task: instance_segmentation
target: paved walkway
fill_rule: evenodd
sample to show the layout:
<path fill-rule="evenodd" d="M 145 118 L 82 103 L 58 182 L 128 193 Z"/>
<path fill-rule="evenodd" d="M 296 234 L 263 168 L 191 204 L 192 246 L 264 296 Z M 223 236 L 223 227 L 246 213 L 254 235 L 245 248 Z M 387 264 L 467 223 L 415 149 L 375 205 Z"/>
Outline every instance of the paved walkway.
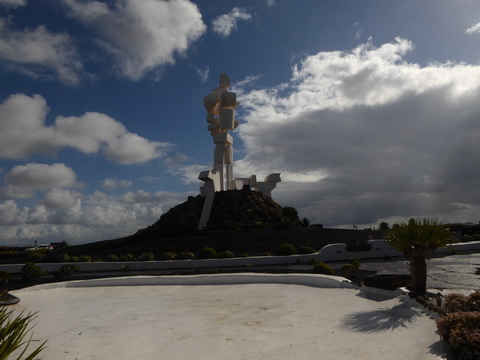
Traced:
<path fill-rule="evenodd" d="M 475 253 L 471 254 L 463 254 L 434 258 L 427 261 L 427 287 L 433 289 L 438 289 L 445 293 L 452 292 L 458 292 L 467 293 L 473 290 L 480 290 L 480 253 Z M 387 261 L 380 260 L 376 261 L 371 261 L 365 260 L 361 262 L 361 270 L 374 271 L 378 274 L 409 274 L 409 267 L 407 258 L 400 257 L 393 260 Z"/>

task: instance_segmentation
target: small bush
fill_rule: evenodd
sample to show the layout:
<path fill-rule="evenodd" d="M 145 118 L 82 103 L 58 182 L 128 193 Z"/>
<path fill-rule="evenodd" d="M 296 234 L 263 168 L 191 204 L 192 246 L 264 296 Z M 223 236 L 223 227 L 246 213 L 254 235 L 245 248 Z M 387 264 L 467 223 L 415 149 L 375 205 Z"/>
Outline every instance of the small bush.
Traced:
<path fill-rule="evenodd" d="M 276 250 L 276 254 L 277 256 L 294 255 L 297 253 L 295 248 L 293 245 L 289 244 L 281 244 Z"/>
<path fill-rule="evenodd" d="M 4 287 L 6 285 L 11 281 L 11 277 L 10 274 L 4 271 L 0 271 L 0 288 Z M 1 293 L 1 289 L 0 291 Z"/>
<path fill-rule="evenodd" d="M 44 276 L 48 273 L 40 267 L 31 262 L 27 262 L 22 268 L 21 270 L 22 274 L 22 279 L 26 281 L 33 281 L 40 277 Z"/>
<path fill-rule="evenodd" d="M 288 206 L 282 208 L 282 214 L 290 219 L 294 221 L 299 220 L 298 213 L 298 212 L 295 208 Z"/>
<path fill-rule="evenodd" d="M 121 261 L 132 261 L 134 260 L 134 256 L 131 254 L 126 254 L 119 257 L 120 262 Z"/>
<path fill-rule="evenodd" d="M 253 221 L 248 223 L 248 228 L 253 229 L 264 229 L 268 227 L 268 224 L 262 221 Z"/>
<path fill-rule="evenodd" d="M 474 311 L 472 312 L 456 312 L 440 318 L 436 319 L 436 322 L 439 334 L 443 341 L 448 342 L 451 348 L 456 354 L 458 359 L 465 360 L 475 360 L 480 358 L 480 312 Z"/>
<path fill-rule="evenodd" d="M 448 255 L 456 255 L 458 253 L 456 249 L 451 247 L 449 247 L 447 251 L 448 253 Z"/>
<path fill-rule="evenodd" d="M 234 256 L 233 252 L 228 250 L 225 251 L 224 251 L 220 254 L 220 258 L 233 258 Z"/>
<path fill-rule="evenodd" d="M 79 262 L 80 260 L 81 259 L 77 256 L 70 256 L 70 261 L 73 262 Z"/>
<path fill-rule="evenodd" d="M 92 262 L 92 257 L 88 255 L 83 255 L 79 257 L 78 261 L 81 262 Z"/>
<path fill-rule="evenodd" d="M 140 253 L 139 260 L 144 261 L 153 261 L 155 259 L 155 255 L 151 252 L 145 252 L 141 254 Z"/>
<path fill-rule="evenodd" d="M 69 262 L 70 260 L 70 256 L 66 253 L 61 253 L 56 256 L 57 261 L 62 262 Z"/>
<path fill-rule="evenodd" d="M 115 254 L 111 254 L 107 256 L 108 261 L 117 262 L 119 261 L 119 257 Z"/>
<path fill-rule="evenodd" d="M 165 261 L 168 260 L 175 260 L 176 256 L 177 255 L 173 252 L 166 252 L 160 255 L 160 259 Z"/>
<path fill-rule="evenodd" d="M 452 293 L 445 296 L 445 309 L 448 313 L 459 312 L 480 311 L 480 291 L 476 291 L 469 295 L 470 296 L 466 296 L 456 293 Z"/>
<path fill-rule="evenodd" d="M 28 253 L 27 258 L 29 262 L 40 262 L 44 260 L 46 255 L 44 251 L 33 251 Z"/>
<path fill-rule="evenodd" d="M 319 262 L 315 264 L 313 268 L 313 272 L 317 274 L 334 275 L 334 271 L 330 266 L 323 262 Z"/>
<path fill-rule="evenodd" d="M 181 252 L 180 254 L 179 252 L 178 258 L 181 259 L 185 260 L 188 259 L 195 259 L 195 255 L 191 252 Z"/>
<path fill-rule="evenodd" d="M 272 254 L 268 251 L 266 251 L 262 253 L 261 256 L 272 256 Z"/>
<path fill-rule="evenodd" d="M 301 254 L 311 254 L 316 252 L 317 251 L 313 248 L 309 246 L 300 246 L 298 249 L 298 253 Z"/>
<path fill-rule="evenodd" d="M 15 250 L 2 250 L 4 251 L 0 251 L 0 258 L 4 259 L 8 259 L 22 256 L 22 252 Z"/>
<path fill-rule="evenodd" d="M 352 258 L 350 263 L 348 264 L 343 265 L 341 268 L 341 273 L 345 276 L 356 276 L 360 268 L 360 260 L 357 258 Z"/>
<path fill-rule="evenodd" d="M 74 273 L 78 271 L 79 271 L 79 269 L 78 265 L 74 264 L 65 264 L 60 267 L 57 271 L 53 272 L 55 278 L 60 281 L 69 280 Z"/>
<path fill-rule="evenodd" d="M 199 257 L 202 259 L 216 259 L 218 256 L 216 250 L 210 247 L 205 247 L 200 250 Z"/>
<path fill-rule="evenodd" d="M 220 224 L 220 229 L 225 230 L 232 230 L 237 231 L 241 229 L 242 227 L 242 223 L 237 221 L 231 220 L 227 220 Z"/>
<path fill-rule="evenodd" d="M 244 257 L 249 257 L 251 256 L 247 253 L 243 253 L 239 256 Z"/>

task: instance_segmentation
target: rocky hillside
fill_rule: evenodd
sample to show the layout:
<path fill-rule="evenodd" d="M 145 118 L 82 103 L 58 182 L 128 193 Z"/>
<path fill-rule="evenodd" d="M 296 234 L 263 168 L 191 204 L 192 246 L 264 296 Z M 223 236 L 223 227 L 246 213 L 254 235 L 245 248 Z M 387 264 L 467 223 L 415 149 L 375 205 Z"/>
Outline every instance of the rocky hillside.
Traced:
<path fill-rule="evenodd" d="M 232 190 L 216 192 L 207 230 L 227 230 L 256 229 L 278 227 L 293 227 L 301 225 L 297 215 L 284 210 L 280 205 L 270 198 L 257 191 L 252 191 L 247 187 L 242 190 Z M 189 197 L 187 201 L 174 207 L 160 217 L 156 223 L 145 229 L 140 230 L 138 234 L 150 236 L 154 234 L 159 237 L 178 234 L 197 230 L 204 200 L 199 194 L 195 197 Z"/>

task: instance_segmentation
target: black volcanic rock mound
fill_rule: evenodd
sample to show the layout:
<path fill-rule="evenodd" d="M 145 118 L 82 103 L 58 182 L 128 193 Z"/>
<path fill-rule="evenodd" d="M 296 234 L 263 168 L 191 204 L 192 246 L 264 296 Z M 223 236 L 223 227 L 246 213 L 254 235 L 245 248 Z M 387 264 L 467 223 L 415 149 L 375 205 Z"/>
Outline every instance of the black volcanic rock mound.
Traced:
<path fill-rule="evenodd" d="M 197 230 L 204 202 L 204 199 L 199 195 L 195 197 L 190 196 L 185 202 L 174 207 L 160 217 L 158 221 L 145 229 L 140 230 L 139 232 L 155 233 L 157 236 L 178 234 Z"/>
<path fill-rule="evenodd" d="M 283 226 L 301 226 L 298 218 L 292 219 L 284 215 L 282 211 L 283 208 L 271 198 L 257 191 L 252 191 L 247 188 L 243 190 L 235 190 L 216 192 L 213 207 L 207 227 L 208 230 L 227 230 L 250 229 Z"/>
<path fill-rule="evenodd" d="M 283 226 L 284 227 L 301 226 L 299 219 L 293 219 L 283 214 L 281 206 L 269 197 L 262 194 L 262 193 L 245 188 L 244 190 L 232 190 L 216 192 L 210 217 L 206 230 L 229 230 L 252 229 L 267 228 Z M 174 235 L 197 230 L 203 206 L 204 200 L 200 195 L 193 197 L 189 197 L 187 201 L 174 207 L 160 217 L 156 223 L 149 227 L 138 232 L 144 235 L 154 235 L 159 237 L 166 235 Z"/>

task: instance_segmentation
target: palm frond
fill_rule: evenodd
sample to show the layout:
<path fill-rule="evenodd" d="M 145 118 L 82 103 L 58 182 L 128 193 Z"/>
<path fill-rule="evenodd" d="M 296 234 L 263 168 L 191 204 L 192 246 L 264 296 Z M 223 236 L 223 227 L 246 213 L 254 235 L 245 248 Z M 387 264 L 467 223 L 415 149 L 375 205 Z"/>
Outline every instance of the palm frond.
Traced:
<path fill-rule="evenodd" d="M 386 235 L 386 241 L 397 250 L 405 253 L 408 249 L 421 247 L 426 248 L 433 248 L 433 249 L 444 246 L 452 241 L 449 231 L 440 223 L 435 220 L 425 218 L 421 219 L 411 219 L 407 222 L 403 222 L 399 224 L 395 224 Z"/>

